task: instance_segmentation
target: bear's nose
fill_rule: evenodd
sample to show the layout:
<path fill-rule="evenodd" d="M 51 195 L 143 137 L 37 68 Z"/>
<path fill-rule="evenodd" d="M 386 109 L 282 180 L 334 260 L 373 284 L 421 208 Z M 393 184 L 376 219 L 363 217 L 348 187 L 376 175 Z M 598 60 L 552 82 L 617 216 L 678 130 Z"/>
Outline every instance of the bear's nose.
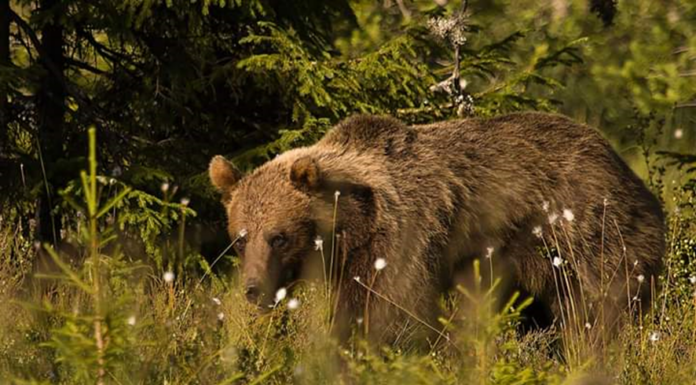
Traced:
<path fill-rule="evenodd" d="M 259 297 L 261 293 L 261 291 L 257 285 L 251 284 L 252 285 L 247 285 L 245 291 L 245 295 L 248 301 L 252 303 L 257 303 Z"/>

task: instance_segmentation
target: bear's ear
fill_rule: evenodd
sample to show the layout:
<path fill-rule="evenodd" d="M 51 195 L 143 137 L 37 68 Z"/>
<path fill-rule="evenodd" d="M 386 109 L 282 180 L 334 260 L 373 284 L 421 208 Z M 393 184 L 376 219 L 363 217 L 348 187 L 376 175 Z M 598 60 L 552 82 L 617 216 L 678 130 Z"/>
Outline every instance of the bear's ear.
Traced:
<path fill-rule="evenodd" d="M 218 191 L 224 194 L 230 191 L 241 178 L 242 176 L 241 172 L 230 162 L 222 156 L 218 155 L 211 160 L 209 167 L 209 176 L 212 183 Z"/>
<path fill-rule="evenodd" d="M 320 169 L 316 161 L 312 158 L 308 156 L 305 156 L 295 160 L 290 169 L 290 180 L 297 189 L 308 192 L 318 190 L 321 182 L 321 174 Z"/>

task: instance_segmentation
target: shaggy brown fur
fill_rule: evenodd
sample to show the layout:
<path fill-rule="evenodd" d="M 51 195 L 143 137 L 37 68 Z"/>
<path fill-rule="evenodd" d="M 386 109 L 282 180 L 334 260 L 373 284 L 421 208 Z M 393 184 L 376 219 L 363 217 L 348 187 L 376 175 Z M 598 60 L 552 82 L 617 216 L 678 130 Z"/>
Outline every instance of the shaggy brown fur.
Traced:
<path fill-rule="evenodd" d="M 369 284 L 375 275 L 373 264 L 376 258 L 384 258 L 388 266 L 377 275 L 373 288 L 417 316 L 436 325 L 437 300 L 453 280 L 459 267 L 470 266 L 473 258 L 483 257 L 492 246 L 495 264 L 506 267 L 515 283 L 549 306 L 556 318 L 561 319 L 552 259 L 539 253 L 552 244 L 565 261 L 576 295 L 582 290 L 589 309 L 599 309 L 603 283 L 612 315 L 628 305 L 626 295 L 637 295 L 647 307 L 651 279 L 661 271 L 664 248 L 663 215 L 658 201 L 596 131 L 556 114 L 520 113 L 489 119 L 456 120 L 420 126 L 407 126 L 389 117 L 355 116 L 340 123 L 315 145 L 286 152 L 243 178 L 223 157 L 214 157 L 210 167 L 211 182 L 221 191 L 229 219 L 229 231 L 233 238 L 243 229 L 247 230 L 246 241 L 237 251 L 243 256 L 243 274 L 250 289 L 250 301 L 271 302 L 274 291 L 296 279 L 309 260 L 317 260 L 319 253 L 313 249 L 316 235 L 330 241 L 335 191 L 340 191 L 337 208 L 337 233 L 342 235 L 338 255 L 345 257 L 344 279 L 341 284 L 341 319 L 351 321 L 363 316 L 366 290 L 351 278 L 355 277 Z M 392 339 L 412 317 L 373 295 L 370 308 L 370 334 L 377 339 Z M 642 284 L 635 278 L 641 274 L 646 278 Z"/>

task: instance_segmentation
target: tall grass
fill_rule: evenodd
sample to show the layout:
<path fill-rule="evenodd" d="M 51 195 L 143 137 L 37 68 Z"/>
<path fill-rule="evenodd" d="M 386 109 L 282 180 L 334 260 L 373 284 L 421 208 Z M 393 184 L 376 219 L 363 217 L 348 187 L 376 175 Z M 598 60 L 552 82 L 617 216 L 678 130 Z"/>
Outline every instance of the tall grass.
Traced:
<path fill-rule="evenodd" d="M 78 246 L 68 254 L 49 245 L 35 245 L 32 233 L 21 220 L 0 220 L 0 383 L 65 384 L 195 384 L 328 383 L 421 384 L 692 383 L 696 370 L 696 224 L 692 194 L 676 194 L 681 211 L 670 215 L 668 269 L 660 279 L 663 291 L 654 293 L 656 307 L 646 309 L 646 317 L 629 319 L 617 336 L 610 333 L 602 310 L 591 317 L 585 290 L 574 291 L 572 272 L 577 270 L 575 253 L 555 254 L 568 239 L 563 225 L 543 236 L 547 261 L 552 265 L 562 313 L 561 327 L 521 333 L 517 325 L 529 300 L 518 295 L 499 299 L 494 252 L 473 262 L 474 282 L 442 299 L 443 315 L 438 325 L 429 324 L 373 288 L 375 277 L 390 265 L 377 264 L 372 276 L 358 282 L 372 301 L 381 301 L 407 314 L 410 328 L 428 328 L 436 336 L 427 349 L 415 349 L 407 344 L 376 346 L 365 341 L 370 315 L 367 305 L 362 326 L 347 343 L 339 344 L 331 338 L 340 285 L 307 282 L 282 295 L 269 312 L 261 314 L 246 302 L 237 277 L 213 272 L 214 265 L 228 254 L 234 241 L 210 265 L 186 244 L 184 233 L 188 201 L 161 207 L 176 214 L 177 225 L 170 228 L 171 239 L 149 245 L 148 257 L 129 254 L 122 245 L 124 231 L 114 224 L 133 192 L 98 174 L 95 131 L 90 129 L 89 168 L 81 176 L 77 194 L 63 196 L 75 208 L 74 225 L 62 238 Z M 340 235 L 333 231 L 329 255 L 324 256 L 323 240 L 316 241 L 328 274 L 327 281 L 352 279 L 341 274 L 345 258 L 340 247 Z M 616 271 L 602 271 L 602 293 L 610 287 Z M 621 278 L 634 279 L 630 266 L 623 262 Z M 50 268 L 37 268 L 35 261 L 48 259 Z M 335 195 L 334 224 L 340 198 Z M 170 189 L 162 204 L 174 199 Z M 484 281 L 482 270 L 490 273 L 490 282 Z M 634 293 L 626 292 L 629 302 Z"/>

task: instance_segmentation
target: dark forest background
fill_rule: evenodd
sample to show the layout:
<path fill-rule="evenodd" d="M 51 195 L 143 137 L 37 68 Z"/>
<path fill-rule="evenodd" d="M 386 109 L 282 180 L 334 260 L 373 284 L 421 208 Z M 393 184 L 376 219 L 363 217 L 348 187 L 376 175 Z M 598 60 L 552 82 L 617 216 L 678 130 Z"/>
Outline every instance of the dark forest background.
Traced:
<path fill-rule="evenodd" d="M 694 152 L 696 98 L 695 6 L 689 1 L 600 0 L 507 1 L 368 1 L 178 0 L 74 1 L 63 0 L 3 1 L 0 7 L 0 194 L 4 211 L 26 219 L 32 216 L 39 238 L 55 242 L 65 226 L 63 190 L 76 180 L 85 163 L 87 128 L 93 126 L 98 130 L 100 173 L 145 194 L 161 197 L 160 188 L 165 181 L 179 190 L 167 199 L 189 198 L 200 222 L 220 221 L 219 208 L 204 173 L 210 157 L 219 153 L 234 159 L 239 166 L 248 170 L 286 149 L 314 142 L 334 123 L 353 113 L 389 114 L 413 123 L 460 117 L 482 117 L 520 110 L 555 110 L 601 129 L 644 177 L 654 154 L 646 148 L 685 153 Z M 147 223 L 147 203 L 131 201 L 145 196 L 133 193 L 124 205 L 143 209 L 134 216 Z M 452 79 L 457 56 L 460 66 L 459 81 Z"/>

